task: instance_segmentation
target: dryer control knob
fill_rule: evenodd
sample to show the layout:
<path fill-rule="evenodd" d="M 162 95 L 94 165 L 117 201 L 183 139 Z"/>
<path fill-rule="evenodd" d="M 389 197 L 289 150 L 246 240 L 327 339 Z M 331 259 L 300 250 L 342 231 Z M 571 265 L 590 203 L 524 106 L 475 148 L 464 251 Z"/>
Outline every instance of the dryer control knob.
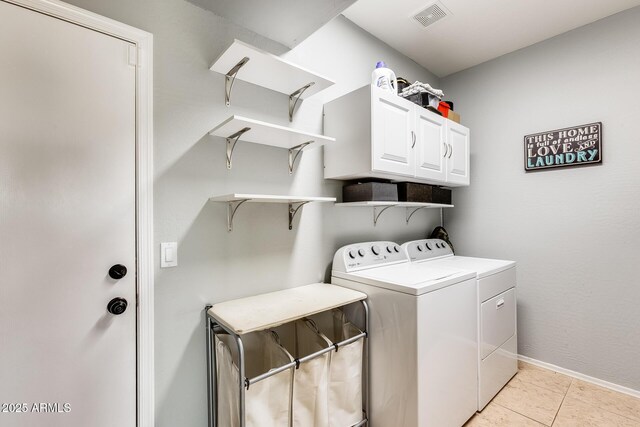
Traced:
<path fill-rule="evenodd" d="M 365 255 L 365 251 L 362 249 L 360 249 L 359 248 L 358 253 L 360 257 L 364 257 Z"/>
<path fill-rule="evenodd" d="M 387 252 L 391 254 L 393 252 L 393 248 L 391 246 L 387 246 L 386 248 Z"/>
<path fill-rule="evenodd" d="M 397 253 L 401 252 L 400 251 L 400 247 L 397 245 L 394 246 L 394 251 Z"/>
<path fill-rule="evenodd" d="M 355 252 L 353 250 L 349 250 L 351 251 L 348 251 L 348 255 L 351 259 L 355 259 L 356 257 Z"/>
<path fill-rule="evenodd" d="M 425 243 L 425 247 L 429 250 L 433 250 L 432 249 L 429 245 L 429 243 Z"/>
<path fill-rule="evenodd" d="M 376 256 L 380 254 L 380 248 L 376 245 L 375 245 L 371 247 L 371 249 L 374 255 L 376 255 Z"/>
<path fill-rule="evenodd" d="M 418 245 L 416 247 L 418 251 L 422 252 L 423 250 L 422 246 Z"/>

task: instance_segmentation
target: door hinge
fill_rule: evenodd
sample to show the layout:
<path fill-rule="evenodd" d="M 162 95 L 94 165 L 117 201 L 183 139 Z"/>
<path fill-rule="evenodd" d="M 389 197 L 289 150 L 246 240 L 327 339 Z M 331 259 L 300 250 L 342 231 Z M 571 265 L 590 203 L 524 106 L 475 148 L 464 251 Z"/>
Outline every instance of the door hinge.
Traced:
<path fill-rule="evenodd" d="M 139 65 L 139 61 L 138 60 L 140 52 L 139 51 L 138 47 L 135 45 L 129 45 L 128 48 L 128 62 L 130 66 L 134 66 L 135 67 Z"/>

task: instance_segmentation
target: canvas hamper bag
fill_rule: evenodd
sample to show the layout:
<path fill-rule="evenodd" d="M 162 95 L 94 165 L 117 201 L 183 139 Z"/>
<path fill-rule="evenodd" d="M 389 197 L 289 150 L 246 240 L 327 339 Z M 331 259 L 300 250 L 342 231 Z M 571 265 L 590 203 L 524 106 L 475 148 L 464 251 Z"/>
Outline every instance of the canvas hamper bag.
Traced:
<path fill-rule="evenodd" d="M 329 427 L 328 399 L 329 352 L 322 355 L 308 361 L 300 363 L 299 367 L 294 372 L 293 401 L 293 427 Z M 320 334 L 314 323 L 309 320 L 299 320 L 294 323 L 295 333 L 294 348 L 289 350 L 297 359 L 310 355 L 327 347 L 326 341 Z"/>
<path fill-rule="evenodd" d="M 291 411 L 293 376 L 292 368 L 279 373 L 250 386 L 245 392 L 245 418 L 247 427 L 290 427 L 292 420 Z M 218 397 L 217 401 L 218 425 L 222 427 L 239 427 L 239 406 L 238 385 L 239 371 L 237 363 L 237 347 L 232 337 L 227 335 L 218 335 L 215 340 Z M 263 331 L 242 335 L 245 355 L 245 376 L 251 378 L 288 363 L 293 360 L 290 354 L 280 345 L 276 334 Z"/>
<path fill-rule="evenodd" d="M 363 400 L 362 396 L 363 378 L 363 363 L 364 337 L 345 346 L 341 346 L 338 351 L 330 351 L 328 394 L 328 403 L 329 427 L 345 427 L 352 426 L 363 420 Z M 337 343 L 361 334 L 361 330 L 348 321 L 342 310 L 334 310 L 332 314 L 333 327 L 322 331 L 327 344 Z"/>

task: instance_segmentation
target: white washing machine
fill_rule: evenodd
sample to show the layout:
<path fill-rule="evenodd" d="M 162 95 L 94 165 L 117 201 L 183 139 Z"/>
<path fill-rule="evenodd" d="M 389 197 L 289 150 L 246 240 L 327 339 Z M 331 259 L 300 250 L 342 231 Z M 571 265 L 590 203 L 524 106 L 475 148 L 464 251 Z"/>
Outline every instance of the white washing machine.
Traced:
<path fill-rule="evenodd" d="M 512 261 L 456 256 L 445 241 L 437 239 L 424 239 L 404 243 L 402 247 L 412 263 L 431 265 L 438 268 L 452 268 L 476 272 L 478 291 L 478 340 L 479 344 L 477 360 L 478 364 L 478 410 L 482 410 L 500 390 L 517 372 L 517 332 L 516 309 L 516 263 Z"/>
<path fill-rule="evenodd" d="M 406 253 L 394 242 L 370 242 L 348 245 L 338 250 L 333 258 L 332 283 L 367 293 L 370 310 L 370 412 L 371 427 L 461 427 L 477 410 L 477 291 L 475 273 L 447 267 L 433 267 L 426 264 L 410 263 Z"/>

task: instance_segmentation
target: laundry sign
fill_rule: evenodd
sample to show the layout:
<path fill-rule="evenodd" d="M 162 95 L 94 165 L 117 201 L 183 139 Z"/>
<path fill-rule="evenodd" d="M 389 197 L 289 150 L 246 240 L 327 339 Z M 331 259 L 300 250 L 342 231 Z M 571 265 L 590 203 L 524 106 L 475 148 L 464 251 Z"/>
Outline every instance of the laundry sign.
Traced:
<path fill-rule="evenodd" d="M 598 122 L 578 126 L 528 135 L 524 137 L 524 151 L 525 171 L 532 171 L 544 169 L 602 163 L 602 123 Z"/>

